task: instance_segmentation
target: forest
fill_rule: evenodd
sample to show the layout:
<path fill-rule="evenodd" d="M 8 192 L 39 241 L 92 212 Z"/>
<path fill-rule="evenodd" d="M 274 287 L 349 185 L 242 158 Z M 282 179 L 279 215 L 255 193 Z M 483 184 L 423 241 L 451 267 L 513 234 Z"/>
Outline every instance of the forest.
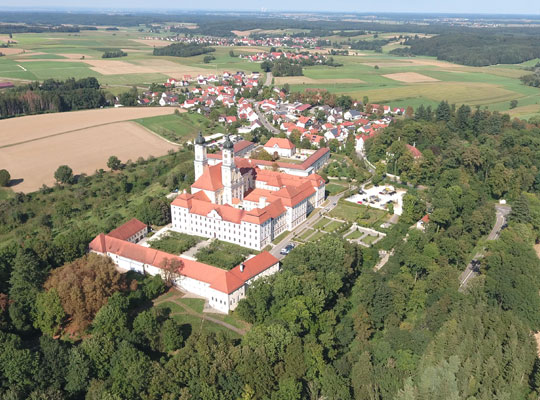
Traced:
<path fill-rule="evenodd" d="M 499 64 L 516 64 L 540 57 L 540 46 L 536 36 L 519 34 L 502 34 L 497 32 L 488 31 L 481 33 L 447 33 L 428 38 L 408 38 L 402 44 L 409 47 L 410 54 L 436 57 L 440 60 L 471 66 L 485 66 Z M 401 56 L 402 50 L 399 48 L 392 52 Z"/>
<path fill-rule="evenodd" d="M 107 232 L 133 217 L 158 226 L 170 221 L 169 202 L 163 195 L 176 187 L 181 191 L 193 182 L 192 149 L 186 148 L 157 159 L 128 161 L 118 170 L 73 178 L 31 194 L 18 194 L 0 203 L 0 397 L 10 399 L 250 399 L 409 400 L 442 399 L 535 399 L 540 393 L 540 365 L 532 332 L 540 329 L 540 262 L 532 246 L 540 237 L 540 127 L 498 113 L 440 102 L 438 108 L 420 107 L 366 143 L 367 153 L 376 166 L 375 179 L 383 180 L 387 171 L 399 175 L 404 183 L 410 183 L 400 220 L 375 247 L 362 248 L 329 233 L 320 240 L 296 247 L 282 262 L 281 272 L 255 282 L 234 314 L 252 325 L 243 338 L 197 330 L 178 323 L 167 312 L 150 305 L 167 287 L 161 279 L 117 272 L 107 258 L 86 254 L 87 243 L 99 232 Z M 512 208 L 508 224 L 497 241 L 482 242 L 494 223 L 494 201 L 507 198 Z M 488 248 L 478 275 L 465 291 L 459 290 L 459 275 L 480 243 Z M 394 250 L 394 254 L 381 270 L 373 272 L 379 250 Z M 409 228 L 428 212 L 431 219 L 425 231 Z M 413 142 L 423 155 L 414 160 L 404 144 Z M 355 152 L 348 142 L 342 152 Z"/>
<path fill-rule="evenodd" d="M 167 56 L 184 57 L 188 57 L 214 52 L 215 50 L 214 48 L 200 45 L 195 43 L 175 43 L 173 44 L 159 48 L 154 48 L 153 53 L 154 56 Z"/>
<path fill-rule="evenodd" d="M 96 78 L 91 77 L 77 80 L 71 78 L 64 81 L 49 79 L 45 80 L 41 83 L 35 82 L 3 91 L 0 94 L 0 119 L 22 115 L 36 114 L 48 112 L 61 112 L 97 108 L 106 105 L 105 93 L 100 89 L 100 85 Z"/>

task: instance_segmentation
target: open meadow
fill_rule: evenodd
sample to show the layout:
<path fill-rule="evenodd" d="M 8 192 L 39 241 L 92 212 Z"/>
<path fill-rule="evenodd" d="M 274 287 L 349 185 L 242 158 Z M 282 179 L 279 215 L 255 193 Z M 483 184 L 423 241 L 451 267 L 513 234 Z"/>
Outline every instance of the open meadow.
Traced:
<path fill-rule="evenodd" d="M 0 121 L 0 165 L 9 171 L 14 182 L 12 189 L 17 192 L 30 192 L 39 189 L 43 184 L 50 185 L 54 184 L 53 175 L 58 166 L 65 164 L 70 166 L 76 174 L 92 174 L 96 169 L 105 168 L 109 156 L 114 155 L 124 162 L 130 159 L 134 160 L 139 157 L 160 156 L 177 147 L 160 138 L 138 124 L 129 121 L 138 117 L 149 117 L 170 114 L 174 110 L 170 108 L 119 108 L 38 115 L 22 117 Z"/>

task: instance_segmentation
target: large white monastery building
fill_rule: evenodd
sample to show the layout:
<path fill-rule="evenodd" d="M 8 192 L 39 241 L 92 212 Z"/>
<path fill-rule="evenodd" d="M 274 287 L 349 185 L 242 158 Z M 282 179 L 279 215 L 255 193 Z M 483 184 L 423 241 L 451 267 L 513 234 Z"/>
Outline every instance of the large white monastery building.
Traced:
<path fill-rule="evenodd" d="M 191 187 L 191 194 L 184 192 L 173 201 L 171 207 L 172 229 L 179 232 L 222 240 L 253 249 L 260 250 L 272 242 L 272 240 L 285 230 L 291 230 L 304 221 L 309 213 L 324 201 L 325 191 L 325 181 L 318 175 L 313 173 L 306 176 L 298 176 L 267 169 L 261 169 L 257 161 L 235 156 L 234 147 L 228 136 L 224 144 L 220 163 L 214 159 L 209 163 L 204 139 L 200 133 L 195 142 L 195 181 Z"/>

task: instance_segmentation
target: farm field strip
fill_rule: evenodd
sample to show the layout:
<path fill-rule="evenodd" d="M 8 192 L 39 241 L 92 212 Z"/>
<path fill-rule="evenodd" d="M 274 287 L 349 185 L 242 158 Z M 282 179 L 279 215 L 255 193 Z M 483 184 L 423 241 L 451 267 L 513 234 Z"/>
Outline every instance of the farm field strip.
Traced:
<path fill-rule="evenodd" d="M 174 109 L 166 107 L 141 108 L 114 108 L 94 110 L 89 110 L 49 114 L 44 114 L 20 117 L 10 119 L 0 120 L 0 148 L 19 143 L 79 130 L 92 127 L 140 118 L 172 114 Z"/>

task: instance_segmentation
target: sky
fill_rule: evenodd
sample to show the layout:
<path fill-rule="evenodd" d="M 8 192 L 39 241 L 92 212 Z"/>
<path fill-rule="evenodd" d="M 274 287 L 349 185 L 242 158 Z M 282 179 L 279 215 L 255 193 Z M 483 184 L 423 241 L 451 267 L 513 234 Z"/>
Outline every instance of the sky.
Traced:
<path fill-rule="evenodd" d="M 265 9 L 269 11 L 323 11 L 346 12 L 392 12 L 435 13 L 469 13 L 492 14 L 540 14 L 540 0 L 445 0 L 368 0 L 297 0 L 293 1 L 287 0 L 226 0 L 207 0 L 200 2 L 189 0 L 120 0 L 46 0 L 0 0 L 0 7 L 11 8 L 34 8 L 38 9 L 51 8 L 58 7 L 72 9 L 89 8 L 96 9 L 100 8 L 110 10 L 191 10 L 197 9 L 212 10 L 244 10 L 249 11 Z"/>

